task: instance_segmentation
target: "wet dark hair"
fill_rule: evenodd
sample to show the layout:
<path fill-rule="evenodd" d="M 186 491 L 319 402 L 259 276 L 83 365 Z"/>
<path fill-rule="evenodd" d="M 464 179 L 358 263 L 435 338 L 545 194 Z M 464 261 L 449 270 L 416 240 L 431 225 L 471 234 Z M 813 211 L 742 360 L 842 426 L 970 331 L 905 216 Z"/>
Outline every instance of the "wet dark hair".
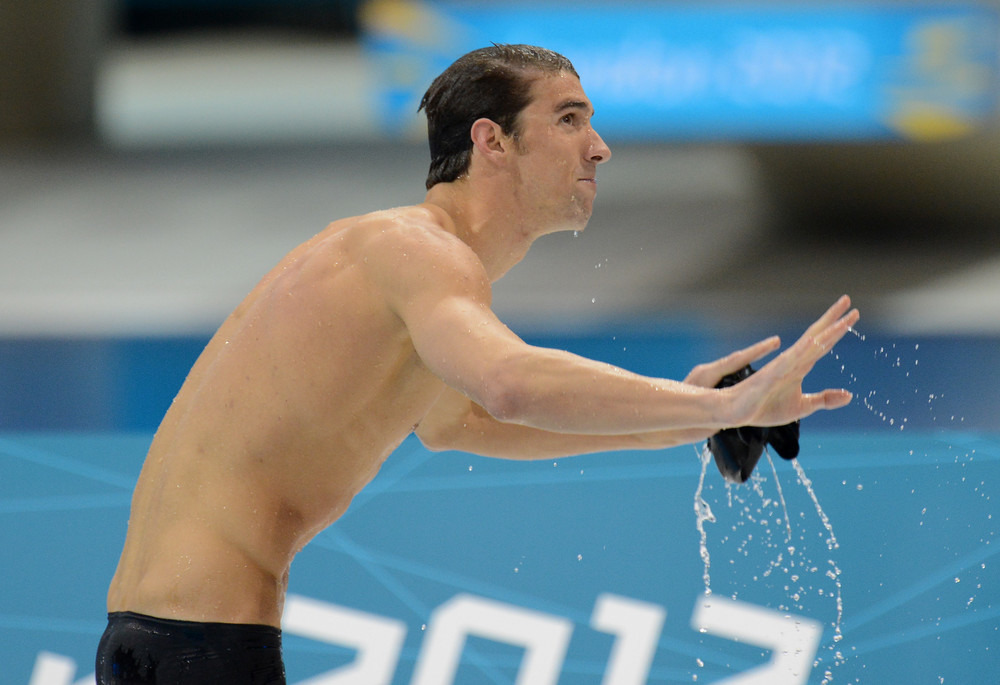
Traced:
<path fill-rule="evenodd" d="M 578 76 L 571 62 L 562 55 L 543 48 L 526 45 L 494 45 L 467 53 L 457 60 L 435 79 L 423 97 L 418 110 L 425 110 L 428 123 L 428 137 L 431 159 L 426 185 L 427 190 L 438 183 L 454 181 L 469 170 L 472 145 L 470 134 L 472 123 L 481 118 L 487 118 L 498 124 L 506 135 L 518 135 L 518 114 L 530 103 L 530 86 L 539 73 L 553 74 L 565 71 Z"/>

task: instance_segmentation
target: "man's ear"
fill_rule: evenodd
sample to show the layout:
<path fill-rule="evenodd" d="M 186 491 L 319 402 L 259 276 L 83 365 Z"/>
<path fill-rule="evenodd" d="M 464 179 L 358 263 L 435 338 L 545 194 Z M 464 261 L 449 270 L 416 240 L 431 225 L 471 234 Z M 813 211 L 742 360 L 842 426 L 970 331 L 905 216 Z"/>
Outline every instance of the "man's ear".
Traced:
<path fill-rule="evenodd" d="M 470 132 L 471 139 L 475 150 L 487 157 L 493 157 L 503 154 L 509 150 L 510 140 L 503 132 L 499 124 L 487 118 L 480 118 L 473 123 Z"/>

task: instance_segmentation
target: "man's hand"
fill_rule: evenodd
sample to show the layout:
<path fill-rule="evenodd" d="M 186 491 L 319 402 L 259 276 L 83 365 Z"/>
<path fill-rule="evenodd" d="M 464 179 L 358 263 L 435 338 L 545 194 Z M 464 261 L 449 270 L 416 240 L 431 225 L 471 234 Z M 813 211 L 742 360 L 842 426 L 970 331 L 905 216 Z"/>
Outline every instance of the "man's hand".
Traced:
<path fill-rule="evenodd" d="M 701 364 L 693 368 L 683 382 L 705 388 L 716 388 L 723 378 L 738 371 L 778 349 L 780 345 L 780 340 L 776 335 L 735 352 L 715 361 Z"/>
<path fill-rule="evenodd" d="M 799 452 L 799 420 L 782 426 L 776 427 L 761 427 L 747 426 L 725 429 L 714 434 L 708 440 L 707 445 L 721 474 L 730 482 L 742 483 L 748 480 L 766 445 L 770 444 L 783 459 L 790 460 L 796 458 Z M 756 372 L 748 365 L 742 369 L 723 378 L 716 387 L 729 387 L 743 381 Z"/>
<path fill-rule="evenodd" d="M 775 426 L 787 424 L 823 409 L 835 409 L 848 405 L 853 395 L 844 389 L 827 389 L 817 393 L 804 393 L 801 386 L 804 378 L 812 369 L 818 360 L 827 354 L 843 337 L 859 319 L 860 315 L 857 309 L 852 309 L 850 300 L 845 294 L 831 307 L 790 347 L 746 380 L 724 391 L 733 393 L 734 425 Z"/>

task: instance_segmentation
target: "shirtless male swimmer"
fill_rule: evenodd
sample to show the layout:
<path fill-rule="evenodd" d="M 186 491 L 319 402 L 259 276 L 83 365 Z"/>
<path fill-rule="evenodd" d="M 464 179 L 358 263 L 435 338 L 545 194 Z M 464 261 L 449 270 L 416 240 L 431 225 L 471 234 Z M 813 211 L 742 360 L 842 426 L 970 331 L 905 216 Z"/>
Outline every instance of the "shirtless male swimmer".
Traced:
<path fill-rule="evenodd" d="M 791 346 L 737 386 L 714 390 L 720 378 L 779 349 L 774 337 L 694 369 L 683 382 L 645 377 L 561 351 L 529 346 L 508 329 L 491 311 L 491 283 L 502 277 L 543 233 L 584 229 L 596 194 L 595 169 L 612 154 L 590 123 L 593 111 L 573 66 L 560 55 L 529 46 L 492 46 L 463 56 L 434 81 L 424 98 L 432 160 L 423 204 L 338 220 L 287 255 L 228 317 L 196 362 L 154 437 L 135 490 L 124 548 L 108 594 L 109 625 L 97 653 L 98 684 L 129 683 L 284 683 L 279 630 L 291 559 L 312 537 L 339 518 L 391 452 L 413 431 L 430 450 L 456 449 L 493 457 L 539 459 L 618 449 L 658 449 L 705 439 L 725 427 L 783 425 L 819 410 L 843 407 L 852 397 L 844 389 L 803 394 L 802 379 L 860 317 L 843 296 Z"/>

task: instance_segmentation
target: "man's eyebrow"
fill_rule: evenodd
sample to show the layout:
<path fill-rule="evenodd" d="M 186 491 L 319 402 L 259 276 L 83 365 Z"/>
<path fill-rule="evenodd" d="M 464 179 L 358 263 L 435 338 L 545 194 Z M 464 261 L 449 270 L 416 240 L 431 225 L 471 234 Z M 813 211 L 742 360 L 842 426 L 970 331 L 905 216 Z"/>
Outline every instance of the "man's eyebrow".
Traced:
<path fill-rule="evenodd" d="M 557 113 L 572 109 L 581 109 L 592 113 L 591 107 L 589 102 L 577 100 L 567 100 L 562 102 L 555 108 L 555 112 Z"/>

